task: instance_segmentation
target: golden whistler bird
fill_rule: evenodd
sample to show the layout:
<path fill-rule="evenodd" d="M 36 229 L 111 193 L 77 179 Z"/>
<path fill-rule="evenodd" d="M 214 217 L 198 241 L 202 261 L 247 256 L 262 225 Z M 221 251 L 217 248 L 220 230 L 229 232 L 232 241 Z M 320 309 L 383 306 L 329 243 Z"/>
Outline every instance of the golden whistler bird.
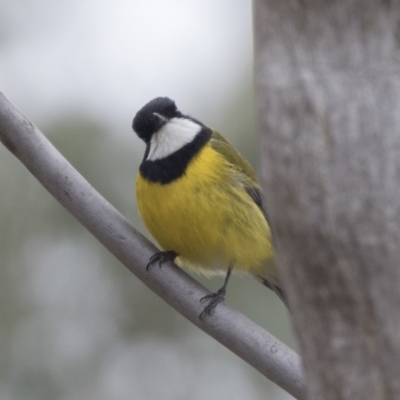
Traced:
<path fill-rule="evenodd" d="M 152 256 L 147 267 L 154 263 L 161 264 L 167 260 L 176 261 L 178 265 L 210 275 L 226 274 L 224 285 L 217 292 L 204 297 L 202 301 L 208 302 L 200 317 L 210 313 L 224 298 L 228 281 L 232 270 L 242 271 L 251 274 L 285 300 L 274 259 L 270 228 L 268 224 L 261 187 L 253 168 L 224 137 L 197 120 L 180 112 L 174 101 L 166 97 L 159 97 L 152 100 L 138 111 L 133 121 L 133 130 L 147 144 L 136 182 L 136 193 L 139 212 L 148 230 L 164 250 Z"/>

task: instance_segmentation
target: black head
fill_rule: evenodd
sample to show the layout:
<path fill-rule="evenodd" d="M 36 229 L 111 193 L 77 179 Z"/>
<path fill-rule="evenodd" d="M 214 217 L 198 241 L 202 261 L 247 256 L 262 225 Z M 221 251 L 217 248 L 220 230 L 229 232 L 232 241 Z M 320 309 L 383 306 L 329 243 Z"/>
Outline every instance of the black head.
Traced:
<path fill-rule="evenodd" d="M 182 115 L 177 108 L 175 102 L 167 97 L 157 97 L 149 102 L 139 110 L 133 120 L 133 129 L 141 139 L 147 143 L 150 142 L 152 135 L 156 132 L 166 123 L 173 118 L 182 116 Z"/>

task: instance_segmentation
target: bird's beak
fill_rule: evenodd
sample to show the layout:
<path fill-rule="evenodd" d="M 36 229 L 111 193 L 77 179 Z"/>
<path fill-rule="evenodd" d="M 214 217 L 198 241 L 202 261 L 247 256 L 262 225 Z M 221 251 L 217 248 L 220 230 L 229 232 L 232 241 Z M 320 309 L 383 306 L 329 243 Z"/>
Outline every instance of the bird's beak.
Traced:
<path fill-rule="evenodd" d="M 157 117 L 160 121 L 163 124 L 167 123 L 169 120 L 167 118 L 160 114 L 156 112 L 153 112 L 153 115 Z"/>

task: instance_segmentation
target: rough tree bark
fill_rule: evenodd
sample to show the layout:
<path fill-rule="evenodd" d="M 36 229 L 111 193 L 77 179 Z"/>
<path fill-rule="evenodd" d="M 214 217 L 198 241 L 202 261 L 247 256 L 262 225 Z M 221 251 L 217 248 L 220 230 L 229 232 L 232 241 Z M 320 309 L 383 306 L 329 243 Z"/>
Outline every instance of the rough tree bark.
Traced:
<path fill-rule="evenodd" d="M 321 400 L 362 399 L 385 400 L 400 399 L 400 67 L 399 62 L 400 34 L 400 1 L 383 0 L 254 0 L 257 111 L 259 128 L 262 133 L 263 176 L 266 188 L 267 205 L 276 241 L 278 257 L 288 295 L 303 356 L 310 399 Z"/>

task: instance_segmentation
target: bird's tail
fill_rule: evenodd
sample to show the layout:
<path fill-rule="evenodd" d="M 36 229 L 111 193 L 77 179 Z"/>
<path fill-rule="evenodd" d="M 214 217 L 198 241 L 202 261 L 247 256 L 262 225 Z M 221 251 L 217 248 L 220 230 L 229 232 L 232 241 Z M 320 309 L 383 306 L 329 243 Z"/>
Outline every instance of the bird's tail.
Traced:
<path fill-rule="evenodd" d="M 257 279 L 264 285 L 275 292 L 287 308 L 289 311 L 289 308 L 286 295 L 279 282 L 279 279 L 274 279 L 272 283 L 272 280 L 268 280 L 265 278 L 261 276 L 256 276 Z"/>

